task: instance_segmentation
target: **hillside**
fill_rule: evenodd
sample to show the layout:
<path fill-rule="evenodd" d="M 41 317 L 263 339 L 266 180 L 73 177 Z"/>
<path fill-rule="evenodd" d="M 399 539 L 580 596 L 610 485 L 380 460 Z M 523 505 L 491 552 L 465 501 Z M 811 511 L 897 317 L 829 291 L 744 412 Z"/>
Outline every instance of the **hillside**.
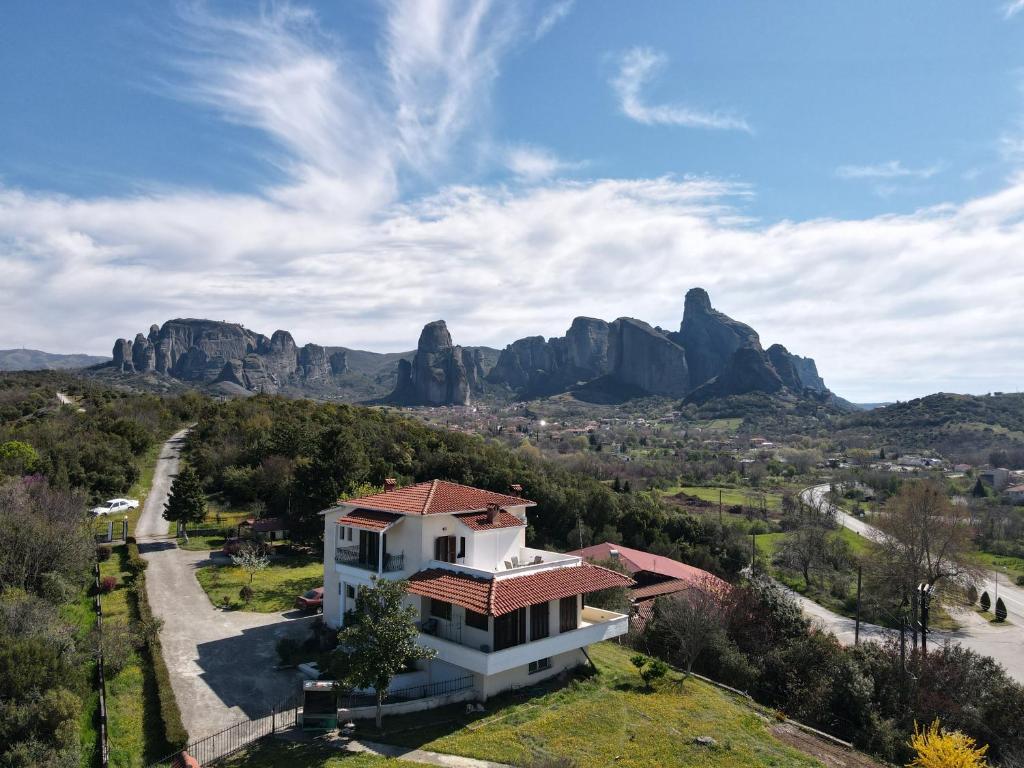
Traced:
<path fill-rule="evenodd" d="M 1024 393 L 998 394 L 982 396 L 939 393 L 929 396 L 849 415 L 837 423 L 836 437 L 847 442 L 867 440 L 874 445 L 891 446 L 902 451 L 934 450 L 951 458 L 963 457 L 1002 449 L 1007 450 L 1024 449 Z"/>
<path fill-rule="evenodd" d="M 66 370 L 83 368 L 107 362 L 109 358 L 85 354 L 58 354 L 32 349 L 8 349 L 0 351 L 0 371 Z"/>

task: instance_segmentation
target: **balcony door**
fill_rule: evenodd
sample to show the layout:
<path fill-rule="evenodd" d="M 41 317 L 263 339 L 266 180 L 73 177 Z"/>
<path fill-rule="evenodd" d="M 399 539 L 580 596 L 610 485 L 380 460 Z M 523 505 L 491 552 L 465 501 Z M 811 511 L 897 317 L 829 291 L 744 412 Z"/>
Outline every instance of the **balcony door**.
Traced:
<path fill-rule="evenodd" d="M 526 608 L 521 608 L 494 618 L 494 649 L 498 651 L 521 644 L 526 643 Z"/>
<path fill-rule="evenodd" d="M 380 540 L 380 533 L 371 531 L 359 530 L 359 564 L 374 570 L 379 570 Z"/>

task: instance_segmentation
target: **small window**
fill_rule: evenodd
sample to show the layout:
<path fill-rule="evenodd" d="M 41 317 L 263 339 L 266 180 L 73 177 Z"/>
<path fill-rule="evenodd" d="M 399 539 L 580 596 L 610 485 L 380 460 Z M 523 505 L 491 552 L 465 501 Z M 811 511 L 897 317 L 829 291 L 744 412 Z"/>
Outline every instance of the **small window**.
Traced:
<path fill-rule="evenodd" d="M 434 617 L 450 621 L 451 619 L 451 615 L 452 603 L 435 599 L 431 599 L 430 615 Z"/>
<path fill-rule="evenodd" d="M 533 641 L 545 638 L 549 636 L 549 622 L 550 610 L 547 602 L 535 604 L 530 607 L 530 640 Z"/>
<path fill-rule="evenodd" d="M 355 599 L 356 595 L 356 590 L 354 586 L 350 585 L 346 585 L 346 596 L 350 599 Z"/>
<path fill-rule="evenodd" d="M 459 537 L 459 544 L 457 556 L 459 558 L 465 558 L 466 550 L 466 537 Z"/>
<path fill-rule="evenodd" d="M 549 656 L 529 663 L 528 668 L 529 675 L 542 671 L 547 670 L 551 668 L 551 660 Z"/>
<path fill-rule="evenodd" d="M 346 528 L 347 534 L 347 540 L 352 542 L 353 538 L 353 528 L 351 527 Z"/>
<path fill-rule="evenodd" d="M 467 609 L 465 610 L 465 624 L 470 627 L 486 631 L 488 628 L 488 615 Z"/>
<path fill-rule="evenodd" d="M 453 534 L 449 536 L 443 536 L 435 538 L 434 555 L 434 559 L 443 562 L 454 563 L 456 560 L 456 538 Z"/>

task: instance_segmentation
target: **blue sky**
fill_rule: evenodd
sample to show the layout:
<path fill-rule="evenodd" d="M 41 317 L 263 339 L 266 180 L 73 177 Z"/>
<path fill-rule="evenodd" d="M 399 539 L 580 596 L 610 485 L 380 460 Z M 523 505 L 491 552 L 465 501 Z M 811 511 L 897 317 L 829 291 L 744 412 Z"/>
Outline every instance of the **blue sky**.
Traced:
<path fill-rule="evenodd" d="M 444 316 L 458 343 L 502 346 L 520 336 L 561 334 L 574 315 L 633 316 L 675 328 L 686 288 L 701 283 L 719 307 L 797 353 L 815 356 L 826 380 L 842 395 L 862 400 L 902 398 L 938 390 L 1017 390 L 1024 378 L 1018 295 L 1024 284 L 1024 3 L 830 2 L 767 3 L 447 2 L 306 4 L 190 3 L 19 4 L 6 9 L 0 33 L 0 222 L 0 345 L 105 353 L 114 339 L 177 315 L 234 319 L 265 332 L 287 327 L 299 340 L 382 349 L 409 349 L 424 322 Z"/>

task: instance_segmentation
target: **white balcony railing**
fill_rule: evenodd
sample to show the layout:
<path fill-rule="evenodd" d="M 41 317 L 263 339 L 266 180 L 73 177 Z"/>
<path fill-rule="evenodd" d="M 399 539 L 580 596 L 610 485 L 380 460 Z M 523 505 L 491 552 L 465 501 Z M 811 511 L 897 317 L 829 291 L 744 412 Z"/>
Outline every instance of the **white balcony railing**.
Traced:
<path fill-rule="evenodd" d="M 523 547 L 517 550 L 516 554 L 511 554 L 499 562 L 483 567 L 479 564 L 469 565 L 461 561 L 453 563 L 435 560 L 428 561 L 424 567 L 429 568 L 440 568 L 462 573 L 478 578 L 499 579 L 524 575 L 545 570 L 578 565 L 582 563 L 582 557 L 544 550 Z"/>
<path fill-rule="evenodd" d="M 418 640 L 419 645 L 435 650 L 440 660 L 480 674 L 491 675 L 524 666 L 533 661 L 553 656 L 626 634 L 628 630 L 628 616 L 612 612 L 585 606 L 582 613 L 582 621 L 577 629 L 489 653 L 436 636 L 420 632 Z"/>

